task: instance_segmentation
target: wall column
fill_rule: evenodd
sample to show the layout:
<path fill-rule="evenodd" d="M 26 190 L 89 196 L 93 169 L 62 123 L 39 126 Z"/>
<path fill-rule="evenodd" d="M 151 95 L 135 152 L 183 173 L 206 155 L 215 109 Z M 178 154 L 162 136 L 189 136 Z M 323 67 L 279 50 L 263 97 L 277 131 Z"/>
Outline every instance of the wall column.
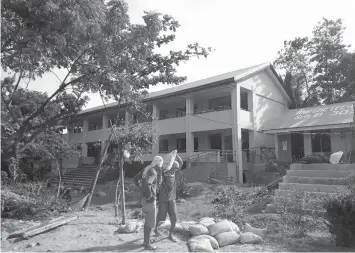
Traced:
<path fill-rule="evenodd" d="M 280 148 L 278 135 L 276 132 L 274 135 L 274 142 L 275 152 L 276 160 L 279 160 Z"/>
<path fill-rule="evenodd" d="M 152 124 L 154 129 L 155 129 L 157 125 L 157 121 L 159 120 L 159 116 L 160 112 L 157 103 L 153 103 L 153 111 L 152 116 L 153 120 Z M 155 139 L 155 143 L 153 143 L 152 148 L 152 152 L 153 156 L 155 156 L 159 154 L 159 137 L 158 133 L 154 132 L 153 131 L 152 138 Z"/>
<path fill-rule="evenodd" d="M 241 127 L 239 126 L 240 108 L 240 87 L 237 82 L 234 87 L 231 95 L 232 99 L 232 103 L 233 123 L 232 131 L 233 145 L 233 159 L 236 163 L 236 167 L 237 171 L 236 175 L 239 183 L 243 183 L 243 163 L 242 156 L 243 158 L 242 151 L 241 131 Z"/>
<path fill-rule="evenodd" d="M 186 156 L 189 157 L 193 155 L 194 149 L 194 136 L 192 132 L 191 133 L 190 124 L 191 118 L 194 112 L 194 98 L 191 96 L 187 96 L 186 99 L 186 114 L 185 118 L 186 138 Z M 190 167 L 190 164 L 187 164 L 188 167 Z"/>
<path fill-rule="evenodd" d="M 304 132 L 303 136 L 304 140 L 304 154 L 305 156 L 313 154 L 312 153 L 312 138 L 310 132 Z"/>
<path fill-rule="evenodd" d="M 83 157 L 87 157 L 88 148 L 86 140 L 87 133 L 88 131 L 88 127 L 89 123 L 87 119 L 84 119 L 83 122 L 83 132 L 82 137 L 83 135 L 82 142 L 82 155 Z"/>

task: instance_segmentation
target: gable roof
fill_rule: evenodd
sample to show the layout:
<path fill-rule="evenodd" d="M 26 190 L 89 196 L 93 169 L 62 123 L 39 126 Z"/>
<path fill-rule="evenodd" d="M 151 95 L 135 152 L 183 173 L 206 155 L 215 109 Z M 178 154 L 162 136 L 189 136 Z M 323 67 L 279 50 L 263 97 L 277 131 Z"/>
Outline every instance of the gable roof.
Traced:
<path fill-rule="evenodd" d="M 303 108 L 284 111 L 282 114 L 277 116 L 277 120 L 274 118 L 270 119 L 260 130 L 266 133 L 286 132 L 297 131 L 305 131 L 315 129 L 334 128 L 350 126 L 353 120 L 354 111 L 352 107 L 355 102 L 346 102 L 320 106 Z"/>
<path fill-rule="evenodd" d="M 280 88 L 282 94 L 286 97 L 288 101 L 292 101 L 282 86 L 280 78 L 270 63 L 264 63 L 230 72 L 215 76 L 184 84 L 180 85 L 154 92 L 149 93 L 147 98 L 144 99 L 145 102 L 154 100 L 165 97 L 164 98 L 175 95 L 197 90 L 208 87 L 219 85 L 223 83 L 233 82 L 237 82 L 241 80 L 249 77 L 255 74 L 268 68 L 272 71 L 273 74 L 276 78 L 278 87 Z M 87 109 L 80 112 L 81 116 L 82 115 L 106 109 L 104 105 L 103 105 Z M 106 108 L 117 106 L 117 102 L 111 102 L 113 103 L 106 104 Z"/>

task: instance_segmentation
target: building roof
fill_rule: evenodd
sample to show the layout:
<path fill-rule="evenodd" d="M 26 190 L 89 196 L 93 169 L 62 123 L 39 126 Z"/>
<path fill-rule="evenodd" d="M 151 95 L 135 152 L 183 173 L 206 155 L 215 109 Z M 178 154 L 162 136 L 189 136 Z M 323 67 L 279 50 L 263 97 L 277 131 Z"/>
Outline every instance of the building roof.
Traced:
<path fill-rule="evenodd" d="M 350 123 L 353 122 L 354 113 L 353 106 L 355 102 L 349 102 L 327 105 L 297 109 L 289 110 L 285 111 L 277 116 L 277 120 L 274 118 L 270 119 L 262 128 L 261 131 L 267 133 L 284 132 L 301 131 L 321 129 L 330 128 L 334 128 L 350 126 Z"/>
<path fill-rule="evenodd" d="M 237 82 L 237 81 L 250 76 L 267 68 L 271 68 L 271 69 L 278 79 L 280 79 L 270 63 L 261 64 L 245 68 L 234 71 L 211 77 L 203 79 L 197 81 L 176 86 L 159 91 L 149 93 L 148 97 L 143 101 L 149 101 L 169 96 L 173 96 L 177 94 L 181 94 L 187 92 L 200 89 L 204 87 L 216 85 L 223 83 L 229 82 Z M 80 112 L 81 115 L 103 110 L 105 107 L 105 106 L 103 105 L 87 109 Z M 117 102 L 113 102 L 106 105 L 106 109 L 107 108 L 117 106 Z M 286 96 L 289 101 L 290 99 L 280 83 L 281 92 Z"/>

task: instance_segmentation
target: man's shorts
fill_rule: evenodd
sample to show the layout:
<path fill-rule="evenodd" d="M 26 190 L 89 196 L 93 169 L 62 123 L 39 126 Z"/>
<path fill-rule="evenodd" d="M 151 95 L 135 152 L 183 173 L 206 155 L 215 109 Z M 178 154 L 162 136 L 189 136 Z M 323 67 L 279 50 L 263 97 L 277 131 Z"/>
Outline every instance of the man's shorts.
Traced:
<path fill-rule="evenodd" d="M 170 221 L 177 221 L 177 212 L 175 200 L 170 200 L 168 201 L 159 201 L 159 205 L 158 216 L 159 221 L 165 221 L 166 219 L 167 214 L 169 214 Z"/>
<path fill-rule="evenodd" d="M 150 203 L 146 202 L 146 201 L 143 197 L 142 202 L 142 210 L 144 214 L 145 218 L 145 221 L 144 226 L 151 228 L 155 228 L 156 220 L 156 201 L 154 201 Z"/>

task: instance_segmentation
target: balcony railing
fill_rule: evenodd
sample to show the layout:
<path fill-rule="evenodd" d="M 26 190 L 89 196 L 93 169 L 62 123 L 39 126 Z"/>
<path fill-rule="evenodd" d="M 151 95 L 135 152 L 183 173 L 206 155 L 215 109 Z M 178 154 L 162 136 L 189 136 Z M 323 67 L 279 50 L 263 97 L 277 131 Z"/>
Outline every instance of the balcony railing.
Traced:
<path fill-rule="evenodd" d="M 220 111 L 231 110 L 231 106 L 227 105 L 223 105 L 223 106 L 214 107 L 210 109 L 198 111 L 195 111 L 194 114 L 202 114 L 212 112 Z"/>

